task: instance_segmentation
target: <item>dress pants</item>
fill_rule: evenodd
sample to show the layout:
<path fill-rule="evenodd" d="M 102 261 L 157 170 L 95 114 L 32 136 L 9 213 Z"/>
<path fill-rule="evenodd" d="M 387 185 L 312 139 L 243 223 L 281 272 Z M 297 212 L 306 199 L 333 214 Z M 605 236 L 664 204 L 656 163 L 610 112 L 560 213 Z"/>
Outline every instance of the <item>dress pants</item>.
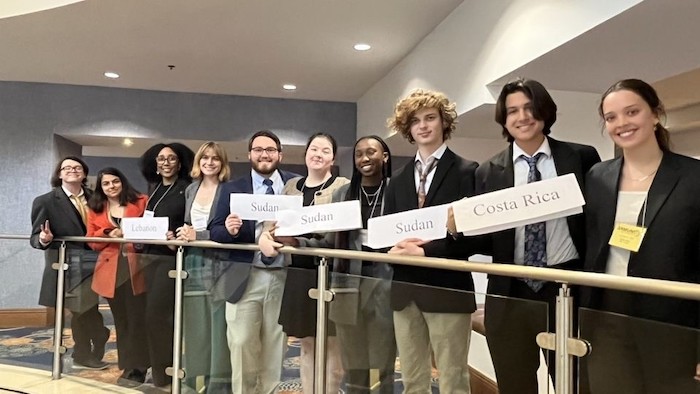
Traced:
<path fill-rule="evenodd" d="M 394 311 L 394 320 L 396 339 L 398 349 L 405 394 L 431 394 L 431 347 L 434 354 L 439 374 L 439 388 L 441 393 L 460 394 L 470 394 L 470 388 L 468 356 L 471 333 L 471 314 L 465 313 L 433 313 L 421 311 L 413 301 L 401 311 Z"/>
<path fill-rule="evenodd" d="M 694 379 L 697 362 L 698 334 L 696 329 L 641 319 L 608 312 L 586 310 L 581 313 L 581 337 L 590 340 L 592 348 L 591 354 L 582 359 L 582 379 L 580 393 L 607 394 L 651 394 L 664 393 L 683 394 L 700 393 L 700 383 Z"/>
<path fill-rule="evenodd" d="M 246 289 L 241 298 L 235 303 L 226 302 L 225 313 L 228 344 L 230 353 L 232 386 L 234 393 L 247 394 L 254 393 L 265 394 L 277 392 L 280 383 L 287 338 L 278 320 L 287 271 L 281 268 L 263 268 L 251 267 Z"/>
<path fill-rule="evenodd" d="M 175 281 L 168 276 L 168 272 L 175 269 L 175 256 L 167 255 L 150 255 L 148 260 L 150 263 L 145 267 L 145 271 L 148 289 L 146 295 L 146 322 L 149 345 L 149 351 L 154 385 L 160 387 L 171 384 L 172 378 L 166 374 L 165 369 L 172 365 L 173 353 L 174 299 Z"/>
<path fill-rule="evenodd" d="M 542 332 L 555 332 L 555 308 L 559 285 L 552 282 L 546 282 L 540 291 L 534 292 L 524 281 L 513 278 L 511 282 L 510 298 L 488 295 L 485 305 L 485 326 L 487 340 L 496 375 L 500 394 L 538 394 L 537 370 L 539 369 L 541 350 L 536 342 L 536 335 Z M 545 356 L 550 376 L 555 382 L 555 367 L 554 352 L 546 351 Z"/>
<path fill-rule="evenodd" d="M 71 312 L 72 316 L 70 321 L 70 325 L 74 342 L 72 357 L 79 362 L 93 357 L 93 344 L 96 347 L 101 345 L 103 340 L 108 331 L 104 325 L 103 317 L 98 308 L 98 304 L 95 305 L 81 312 Z"/>
<path fill-rule="evenodd" d="M 116 287 L 114 298 L 107 298 L 114 319 L 117 341 L 118 363 L 119 369 L 126 370 L 134 369 L 145 370 L 150 366 L 149 349 L 146 331 L 146 294 L 133 295 L 131 279 Z"/>
<path fill-rule="evenodd" d="M 324 394 L 335 394 L 339 393 L 340 384 L 343 377 L 343 369 L 340 351 L 340 344 L 337 337 L 333 336 L 327 338 L 326 345 L 326 381 Z M 300 375 L 304 394 L 314 394 L 318 393 L 313 390 L 315 378 L 314 372 L 315 360 L 315 343 L 316 337 L 309 336 L 300 339 L 301 346 L 300 369 Z"/>

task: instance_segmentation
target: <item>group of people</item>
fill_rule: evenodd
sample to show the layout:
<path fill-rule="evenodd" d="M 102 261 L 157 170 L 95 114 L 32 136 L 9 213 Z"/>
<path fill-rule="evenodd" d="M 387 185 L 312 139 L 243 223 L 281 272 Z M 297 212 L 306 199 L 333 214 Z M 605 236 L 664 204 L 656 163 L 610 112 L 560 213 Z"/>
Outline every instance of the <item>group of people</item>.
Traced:
<path fill-rule="evenodd" d="M 48 250 L 40 303 L 49 307 L 55 304 L 55 237 L 76 235 L 122 238 L 121 221 L 124 217 L 168 216 L 168 239 L 198 240 L 259 245 L 259 251 L 187 248 L 185 262 L 184 361 L 187 385 L 195 388 L 197 376 L 204 376 L 208 392 L 273 393 L 279 389 L 288 336 L 300 339 L 300 373 L 304 392 L 337 393 L 344 379 L 346 393 L 394 392 L 395 361 L 398 354 L 405 393 L 430 393 L 433 366 L 437 368 L 441 393 L 470 393 L 468 358 L 472 315 L 476 308 L 471 273 L 349 259 L 333 259 L 330 287 L 341 288 L 329 307 L 326 388 L 314 388 L 313 370 L 317 304 L 307 294 L 318 283 L 315 257 L 279 254 L 281 245 L 318 247 L 381 252 L 364 246 L 369 218 L 450 203 L 464 198 L 574 173 L 587 202 L 583 213 L 474 237 L 458 234 L 451 211 L 444 238 L 428 242 L 410 237 L 394 245 L 387 253 L 465 259 L 476 253 L 493 256 L 493 262 L 699 283 L 700 205 L 699 161 L 672 152 L 664 124 L 664 108 L 652 86 L 638 79 L 617 81 L 602 97 L 599 111 L 608 134 L 621 152 L 617 158 L 602 162 L 594 147 L 556 140 L 548 135 L 557 118 L 557 105 L 541 83 L 521 78 L 504 86 L 496 102 L 495 118 L 510 146 L 482 164 L 457 156 L 446 144 L 457 124 L 455 106 L 443 93 L 417 89 L 397 103 L 388 126 L 417 147 L 416 157 L 392 175 L 391 152 L 380 136 L 365 136 L 355 142 L 351 180 L 333 173 L 338 144 L 332 135 L 320 132 L 309 137 L 305 153 L 305 177 L 279 169 L 283 156 L 280 139 L 268 130 L 256 132 L 248 142 L 250 173 L 231 181 L 226 152 L 215 142 L 204 143 L 196 154 L 179 143 L 153 145 L 141 158 L 141 171 L 149 183 L 148 195 L 137 192 L 117 168 L 99 170 L 95 192 L 84 187 L 89 168 L 79 157 L 67 157 L 58 164 L 52 182 L 54 190 L 35 199 L 32 210 L 32 246 Z M 175 266 L 175 251 L 169 246 L 110 243 L 68 244 L 69 271 L 66 297 L 74 340 L 74 365 L 103 369 L 104 345 L 110 335 L 97 308 L 97 295 L 107 298 L 114 317 L 121 381 L 142 384 L 150 367 L 155 387 L 167 387 L 170 379 L 164 371 L 172 363 L 174 280 L 167 275 Z M 587 318 L 580 335 L 592 342 L 593 352 L 580 363 L 580 392 L 617 393 L 695 392 L 700 371 L 697 355 L 698 304 L 694 301 L 589 288 L 573 289 L 581 307 L 612 312 Z M 537 333 L 554 330 L 554 310 L 559 284 L 528 279 L 490 276 L 485 311 L 486 334 L 500 393 L 537 393 L 540 350 L 535 341 Z M 275 222 L 243 220 L 228 197 L 234 193 L 300 195 L 305 206 L 360 200 L 363 229 L 333 233 L 277 236 Z M 610 244 L 624 225 L 644 230 L 634 251 Z M 667 324 L 634 324 L 620 314 Z M 550 377 L 555 378 L 554 359 L 547 361 Z M 687 327 L 683 336 L 671 325 Z"/>

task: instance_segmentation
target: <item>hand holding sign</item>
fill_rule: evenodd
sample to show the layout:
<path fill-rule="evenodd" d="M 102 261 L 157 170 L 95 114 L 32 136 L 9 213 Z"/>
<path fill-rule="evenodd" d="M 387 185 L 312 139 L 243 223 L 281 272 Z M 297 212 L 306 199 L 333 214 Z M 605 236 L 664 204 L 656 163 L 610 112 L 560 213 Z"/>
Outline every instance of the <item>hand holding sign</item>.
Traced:
<path fill-rule="evenodd" d="M 573 173 L 557 177 L 463 199 L 453 203 L 456 230 L 469 236 L 489 233 L 568 216 L 580 213 L 585 202 L 576 178 Z"/>

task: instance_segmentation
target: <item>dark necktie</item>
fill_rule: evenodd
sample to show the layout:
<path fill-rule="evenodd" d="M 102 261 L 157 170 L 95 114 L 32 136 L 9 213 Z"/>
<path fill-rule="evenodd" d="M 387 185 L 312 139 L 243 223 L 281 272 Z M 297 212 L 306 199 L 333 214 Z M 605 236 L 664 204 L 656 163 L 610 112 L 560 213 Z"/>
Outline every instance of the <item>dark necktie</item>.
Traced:
<path fill-rule="evenodd" d="M 263 180 L 263 184 L 267 186 L 267 188 L 265 194 L 269 195 L 273 195 L 275 194 L 274 190 L 272 186 L 273 185 L 273 181 L 271 179 L 267 178 Z M 261 260 L 263 264 L 268 265 L 272 264 L 275 260 L 275 257 L 269 257 L 261 254 Z"/>
<path fill-rule="evenodd" d="M 275 194 L 274 190 L 272 186 L 273 185 L 273 181 L 271 179 L 267 178 L 263 180 L 263 184 L 267 186 L 266 193 L 264 194 L 273 195 Z"/>
<path fill-rule="evenodd" d="M 416 160 L 415 165 L 417 170 L 419 174 L 418 199 L 418 208 L 422 208 L 425 203 L 426 193 L 425 186 L 428 175 L 437 164 L 437 159 L 431 155 L 426 161 L 426 166 L 424 169 L 421 160 Z"/>
<path fill-rule="evenodd" d="M 524 233 L 524 265 L 536 267 L 547 267 L 546 230 L 545 222 L 540 222 L 531 224 L 525 226 Z M 541 152 L 532 157 L 528 157 L 524 155 L 519 156 L 528 163 L 529 167 L 527 182 L 529 183 L 536 182 L 541 180 L 541 174 L 536 166 L 538 161 L 545 154 Z M 527 278 L 523 279 L 526 283 L 533 291 L 537 292 L 544 286 L 544 281 Z"/>

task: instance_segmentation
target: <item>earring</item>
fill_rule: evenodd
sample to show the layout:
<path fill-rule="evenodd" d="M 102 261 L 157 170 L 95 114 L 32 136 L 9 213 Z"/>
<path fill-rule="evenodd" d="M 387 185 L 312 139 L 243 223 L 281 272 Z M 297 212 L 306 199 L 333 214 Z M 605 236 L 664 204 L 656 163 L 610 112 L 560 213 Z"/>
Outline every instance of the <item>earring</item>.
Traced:
<path fill-rule="evenodd" d="M 155 172 L 157 173 L 155 174 L 160 175 L 160 172 L 158 171 Z"/>

